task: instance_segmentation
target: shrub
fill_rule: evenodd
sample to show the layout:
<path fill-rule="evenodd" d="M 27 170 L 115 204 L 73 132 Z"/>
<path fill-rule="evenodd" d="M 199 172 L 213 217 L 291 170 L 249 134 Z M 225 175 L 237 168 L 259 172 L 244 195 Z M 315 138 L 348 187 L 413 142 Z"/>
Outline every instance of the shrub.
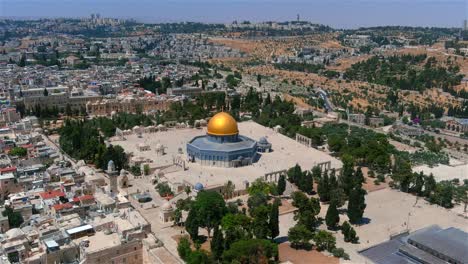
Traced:
<path fill-rule="evenodd" d="M 346 259 L 344 260 L 349 260 L 349 255 L 345 252 L 343 248 L 334 248 L 331 253 L 332 253 L 334 257 L 341 258 Z"/>

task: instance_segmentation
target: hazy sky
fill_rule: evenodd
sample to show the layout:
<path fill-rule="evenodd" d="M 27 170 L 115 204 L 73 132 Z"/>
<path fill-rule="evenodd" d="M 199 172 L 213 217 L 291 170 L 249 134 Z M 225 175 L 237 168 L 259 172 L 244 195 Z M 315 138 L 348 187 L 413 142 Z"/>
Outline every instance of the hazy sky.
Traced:
<path fill-rule="evenodd" d="M 468 6 L 468 0 L 0 0 L 0 17 L 26 17 L 30 18 L 49 17 L 79 17 L 88 16 L 92 13 L 99 13 L 105 17 L 135 18 L 139 21 L 150 22 L 170 22 L 189 21 L 212 22 L 231 22 L 235 20 L 266 21 L 282 21 L 296 19 L 296 15 L 300 14 L 301 19 L 324 24 L 339 28 L 353 28 L 361 26 L 396 25 L 461 27 L 463 20 L 467 18 Z"/>

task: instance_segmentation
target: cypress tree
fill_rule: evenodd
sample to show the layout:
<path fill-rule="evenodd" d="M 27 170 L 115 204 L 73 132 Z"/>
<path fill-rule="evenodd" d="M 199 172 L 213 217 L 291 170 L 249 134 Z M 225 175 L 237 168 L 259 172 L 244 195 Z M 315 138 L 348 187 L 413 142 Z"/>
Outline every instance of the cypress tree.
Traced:
<path fill-rule="evenodd" d="M 211 251 L 215 259 L 219 260 L 221 257 L 223 253 L 224 249 L 224 240 L 222 232 L 217 225 L 214 229 L 214 231 L 212 239 L 210 244 L 211 246 Z"/>
<path fill-rule="evenodd" d="M 363 175 L 362 168 L 360 167 L 358 167 L 355 172 L 354 175 L 354 186 L 362 186 L 362 185 L 365 181 L 365 179 Z"/>
<path fill-rule="evenodd" d="M 301 185 L 302 188 L 299 188 L 303 191 L 309 194 L 311 194 L 313 190 L 313 179 L 311 173 L 307 172 L 303 172 L 302 176 Z"/>
<path fill-rule="evenodd" d="M 351 226 L 348 221 L 346 221 L 342 224 L 341 229 L 341 231 L 345 239 L 345 242 L 349 234 L 349 230 L 351 229 Z"/>
<path fill-rule="evenodd" d="M 283 194 L 286 188 L 286 179 L 284 175 L 281 175 L 278 181 L 278 187 L 277 185 L 278 194 L 281 195 Z"/>
<path fill-rule="evenodd" d="M 348 237 L 346 238 L 345 236 L 345 240 L 346 242 L 357 243 L 359 242 L 359 238 L 356 233 L 355 229 L 352 227 L 351 226 L 348 232 Z"/>
<path fill-rule="evenodd" d="M 318 194 L 320 198 L 320 201 L 325 202 L 329 201 L 330 199 L 330 189 L 329 182 L 328 173 L 326 170 L 323 174 L 323 175 L 319 182 L 317 189 Z"/>
<path fill-rule="evenodd" d="M 355 224 L 360 222 L 362 218 L 364 211 L 366 207 L 365 200 L 365 196 L 366 192 L 361 188 L 354 188 L 351 192 L 349 196 L 348 207 L 347 214 L 351 223 Z"/>
<path fill-rule="evenodd" d="M 436 186 L 436 182 L 434 177 L 431 172 L 431 174 L 425 179 L 424 180 L 424 189 L 423 194 L 424 196 L 429 198 L 432 193 L 435 190 Z"/>
<path fill-rule="evenodd" d="M 271 238 L 273 239 L 279 235 L 279 199 L 275 199 L 271 207 L 269 222 L 270 221 L 271 234 Z"/>
<path fill-rule="evenodd" d="M 189 234 L 192 240 L 192 241 L 196 241 L 198 238 L 198 234 L 199 224 L 195 215 L 195 211 L 194 210 L 190 210 L 186 220 L 185 225 L 186 230 Z"/>
<path fill-rule="evenodd" d="M 316 166 L 312 168 L 312 176 L 314 180 L 318 183 L 322 173 L 321 168 L 317 166 Z"/>
<path fill-rule="evenodd" d="M 359 239 L 356 234 L 356 232 L 352 226 L 346 221 L 345 221 L 342 226 L 342 233 L 344 237 L 344 241 L 347 242 L 358 243 Z"/>
<path fill-rule="evenodd" d="M 413 188 L 412 188 L 415 193 L 419 196 L 423 195 L 422 194 L 422 190 L 424 185 L 424 175 L 422 171 L 418 174 L 419 173 L 415 173 L 415 182 Z"/>
<path fill-rule="evenodd" d="M 343 168 L 342 173 L 339 179 L 340 179 L 340 184 L 342 187 L 346 195 L 349 196 L 351 191 L 352 190 L 354 186 L 353 175 L 354 174 L 353 163 L 352 159 L 348 157 L 344 157 L 343 160 Z"/>
<path fill-rule="evenodd" d="M 329 229 L 334 230 L 332 229 L 336 229 L 337 225 L 339 222 L 339 213 L 337 208 L 336 201 L 332 200 L 332 201 L 329 206 L 326 215 L 326 224 L 328 228 Z"/>
<path fill-rule="evenodd" d="M 332 169 L 329 176 L 329 180 L 330 192 L 334 192 L 332 191 L 338 187 L 337 177 L 336 179 L 336 173 L 335 169 Z"/>

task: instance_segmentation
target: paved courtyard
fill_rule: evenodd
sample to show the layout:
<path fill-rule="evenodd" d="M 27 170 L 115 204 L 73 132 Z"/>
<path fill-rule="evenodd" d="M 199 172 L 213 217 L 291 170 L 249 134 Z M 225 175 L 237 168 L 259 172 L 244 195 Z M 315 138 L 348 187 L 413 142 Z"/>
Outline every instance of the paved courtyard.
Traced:
<path fill-rule="evenodd" d="M 341 168 L 342 164 L 339 160 L 327 154 L 316 149 L 307 147 L 269 128 L 260 125 L 251 121 L 238 123 L 240 134 L 251 138 L 255 140 L 265 137 L 272 145 L 273 151 L 269 153 L 262 153 L 258 161 L 249 166 L 234 168 L 226 168 L 205 166 L 195 163 L 188 163 L 186 157 L 186 143 L 190 141 L 193 137 L 206 134 L 206 128 L 198 129 L 172 129 L 162 132 L 143 134 L 141 138 L 134 134 L 126 136 L 126 140 L 119 140 L 111 142 L 120 145 L 129 153 L 153 160 L 152 167 L 159 167 L 172 165 L 175 158 L 185 161 L 187 170 L 166 168 L 163 175 L 171 182 L 187 183 L 194 185 L 198 182 L 202 183 L 207 188 L 219 186 L 224 184 L 229 180 L 233 182 L 238 190 L 245 189 L 245 182 L 252 182 L 256 179 L 268 173 L 289 169 L 297 163 L 304 169 L 310 169 L 320 163 L 326 162 L 330 162 L 332 168 Z M 158 144 L 165 146 L 165 155 L 157 155 L 155 149 Z M 138 144 L 150 145 L 150 151 L 138 151 Z"/>
<path fill-rule="evenodd" d="M 389 240 L 390 235 L 404 232 L 407 228 L 412 231 L 436 224 L 443 228 L 452 227 L 456 227 L 468 232 L 468 219 L 461 216 L 454 211 L 446 209 L 442 207 L 430 204 L 422 199 L 416 201 L 416 197 L 410 194 L 400 192 L 389 188 L 380 190 L 369 193 L 366 197 L 366 207 L 364 215 L 366 224 L 354 227 L 360 239 L 360 244 L 345 243 L 342 235 L 340 231 L 333 231 L 337 240 L 337 247 L 342 247 L 350 255 L 351 259 L 350 263 L 365 263 L 367 261 L 357 252 L 369 247 L 383 242 Z M 295 214 L 291 213 L 289 214 L 280 215 L 280 237 L 286 237 L 290 227 L 294 226 L 296 222 L 293 218 Z M 325 218 L 328 205 L 322 204 L 319 216 Z M 343 223 L 348 218 L 343 212 L 340 216 L 340 223 Z M 326 230 L 325 223 L 319 228 Z"/>
<path fill-rule="evenodd" d="M 452 166 L 440 164 L 432 168 L 426 165 L 418 166 L 413 169 L 416 173 L 422 171 L 428 176 L 431 172 L 437 181 L 450 180 L 459 178 L 460 182 L 464 180 L 468 180 L 468 164 L 457 164 Z"/>

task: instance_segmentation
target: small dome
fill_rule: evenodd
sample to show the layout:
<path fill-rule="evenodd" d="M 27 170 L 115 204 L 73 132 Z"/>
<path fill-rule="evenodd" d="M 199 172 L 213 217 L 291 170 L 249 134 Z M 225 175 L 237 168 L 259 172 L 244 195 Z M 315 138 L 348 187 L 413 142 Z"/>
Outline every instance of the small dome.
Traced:
<path fill-rule="evenodd" d="M 235 135 L 239 133 L 238 129 L 237 122 L 231 115 L 225 112 L 221 112 L 215 115 L 209 120 L 208 125 L 207 133 L 211 135 L 218 136 L 224 136 Z"/>
<path fill-rule="evenodd" d="M 262 137 L 259 139 L 259 143 L 264 144 L 268 144 L 269 143 L 267 139 L 265 138 L 267 137 Z"/>
<path fill-rule="evenodd" d="M 173 209 L 173 208 L 170 202 L 168 201 L 164 203 L 161 207 L 162 210 L 165 211 L 172 211 Z"/>
<path fill-rule="evenodd" d="M 194 187 L 194 188 L 196 191 L 200 191 L 204 189 L 204 188 L 203 184 L 199 183 L 196 183 Z"/>

